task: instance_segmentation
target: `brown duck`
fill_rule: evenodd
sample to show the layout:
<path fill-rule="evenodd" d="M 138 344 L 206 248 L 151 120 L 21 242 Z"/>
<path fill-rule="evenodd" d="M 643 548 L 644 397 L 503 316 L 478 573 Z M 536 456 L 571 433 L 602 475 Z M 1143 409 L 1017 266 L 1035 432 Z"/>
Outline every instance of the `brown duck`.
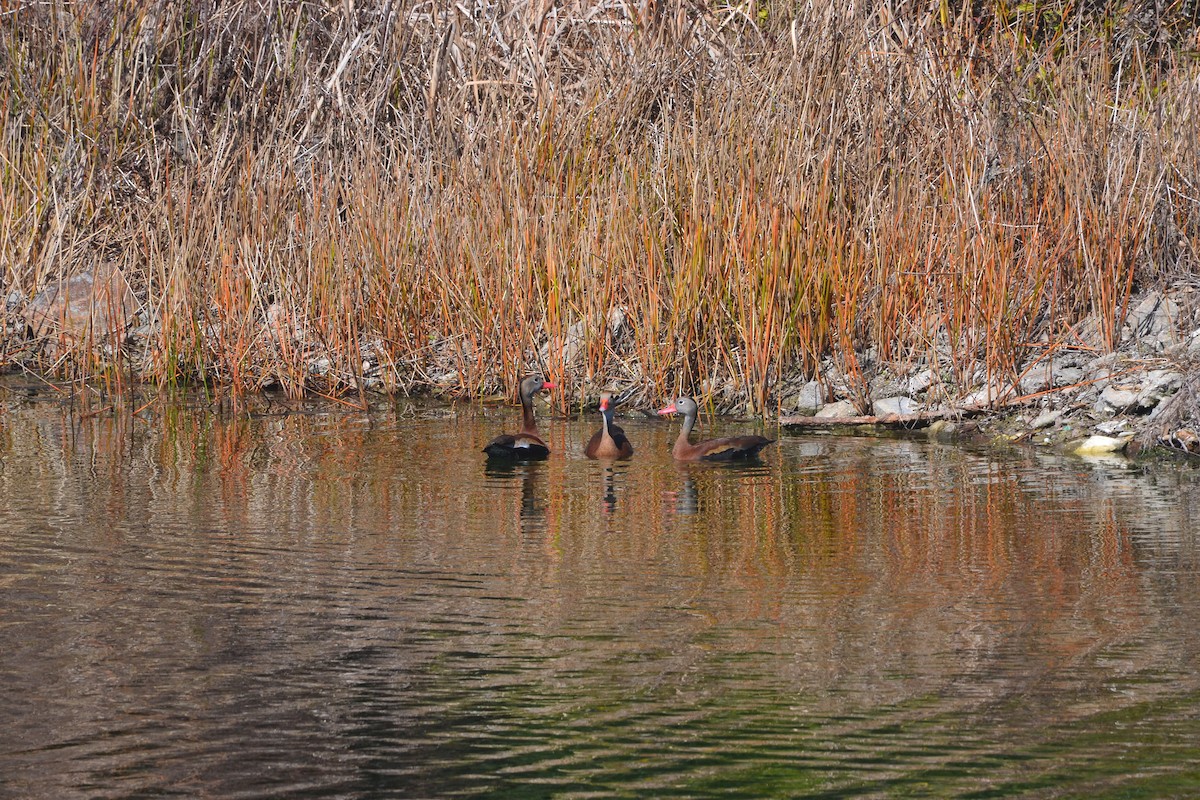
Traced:
<path fill-rule="evenodd" d="M 718 438 L 703 441 L 693 444 L 689 442 L 689 435 L 695 423 L 698 412 L 697 404 L 691 398 L 680 397 L 671 405 L 658 411 L 660 415 L 682 414 L 684 418 L 682 428 L 673 448 L 672 453 L 675 459 L 681 461 L 721 461 L 744 460 L 756 457 L 759 451 L 774 441 L 761 436 L 751 435 Z"/>
<path fill-rule="evenodd" d="M 611 393 L 601 393 L 599 409 L 602 419 L 601 427 L 590 439 L 585 449 L 585 455 L 591 459 L 622 459 L 629 458 L 633 453 L 633 447 L 620 427 L 613 423 L 613 402 Z"/>

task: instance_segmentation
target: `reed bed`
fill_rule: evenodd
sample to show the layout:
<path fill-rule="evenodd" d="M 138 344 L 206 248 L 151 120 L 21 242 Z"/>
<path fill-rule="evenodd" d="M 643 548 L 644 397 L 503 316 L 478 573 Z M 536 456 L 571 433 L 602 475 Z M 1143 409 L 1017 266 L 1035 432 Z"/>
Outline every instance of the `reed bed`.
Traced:
<path fill-rule="evenodd" d="M 294 396 L 314 392 L 360 404 L 368 391 L 480 396 L 514 387 L 520 374 L 536 368 L 566 384 L 565 403 L 610 384 L 637 400 L 695 391 L 722 406 L 768 411 L 797 380 L 832 370 L 864 399 L 875 375 L 932 367 L 947 397 L 981 384 L 1014 384 L 1031 361 L 1062 347 L 1114 347 L 1131 292 L 1193 274 L 1200 235 L 1200 81 L 1194 7 L 1179 3 L 1153 15 L 1134 2 L 1085 13 L 1071 4 L 831 4 L 648 2 L 214 2 L 18 2 L 0 11 L 0 271 L 5 289 L 3 364 L 120 387 L 130 380 L 170 385 L 201 383 L 236 393 L 275 386 Z M 44 287 L 101 265 L 120 268 L 136 300 L 136 314 L 118 331 L 28 339 L 27 306 Z"/>

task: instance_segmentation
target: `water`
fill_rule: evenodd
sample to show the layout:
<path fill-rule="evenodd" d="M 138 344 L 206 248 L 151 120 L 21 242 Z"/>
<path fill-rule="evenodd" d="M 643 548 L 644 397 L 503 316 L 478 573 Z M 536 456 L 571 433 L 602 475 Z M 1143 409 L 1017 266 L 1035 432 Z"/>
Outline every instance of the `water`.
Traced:
<path fill-rule="evenodd" d="M 1147 469 L 1016 452 L 978 452 L 921 441 L 784 434 L 756 466 L 678 467 L 667 456 L 676 425 L 637 418 L 620 420 L 639 452 L 627 463 L 584 461 L 581 448 L 598 420 L 544 420 L 552 460 L 504 469 L 486 467 L 479 448 L 516 423 L 513 409 L 398 407 L 366 415 L 335 407 L 259 407 L 254 415 L 223 415 L 158 402 L 140 412 L 92 415 L 6 392 L 0 401 L 0 796 L 18 798 L 217 797 L 1060 797 L 1200 795 L 1200 583 L 1195 512 L 1199 484 L 1191 469 Z M 751 426 L 719 423 L 705 432 L 728 433 Z"/>

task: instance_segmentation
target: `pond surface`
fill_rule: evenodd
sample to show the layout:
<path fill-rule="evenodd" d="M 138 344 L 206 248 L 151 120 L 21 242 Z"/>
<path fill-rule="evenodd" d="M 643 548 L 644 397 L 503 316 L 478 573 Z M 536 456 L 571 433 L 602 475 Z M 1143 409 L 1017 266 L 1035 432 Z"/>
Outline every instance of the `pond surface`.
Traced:
<path fill-rule="evenodd" d="M 581 452 L 598 419 L 543 419 L 551 460 L 506 468 L 488 468 L 479 450 L 492 435 L 517 427 L 513 408 L 400 406 L 368 415 L 337 408 L 222 416 L 168 404 L 92 416 L 9 393 L 0 396 L 0 796 L 18 798 L 233 797 L 1137 797 L 1200 793 L 1200 584 L 1196 476 L 1189 468 L 1141 469 L 1019 452 L 983 453 L 922 441 L 784 434 L 758 464 L 733 468 L 676 466 L 667 455 L 677 425 L 628 416 L 620 420 L 638 451 L 631 462 L 587 462 Z M 708 435 L 753 427 L 707 420 Z"/>

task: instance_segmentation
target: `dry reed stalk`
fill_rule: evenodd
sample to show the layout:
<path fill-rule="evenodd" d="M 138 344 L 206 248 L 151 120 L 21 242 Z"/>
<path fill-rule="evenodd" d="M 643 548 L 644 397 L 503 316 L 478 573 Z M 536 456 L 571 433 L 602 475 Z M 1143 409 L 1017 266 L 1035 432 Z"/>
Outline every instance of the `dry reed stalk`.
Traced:
<path fill-rule="evenodd" d="M 781 381 L 833 359 L 864 405 L 871 377 L 883 364 L 929 363 L 954 385 L 1019 382 L 1028 342 L 1061 343 L 1089 313 L 1114 347 L 1129 296 L 1139 283 L 1194 266 L 1199 231 L 1196 66 L 1100 15 L 1029 20 L 998 5 L 954 16 L 942 5 L 838 11 L 766 4 L 763 17 L 734 7 L 519 2 L 502 7 L 388 2 L 325 6 L 282 0 L 269 5 L 235 2 L 210 15 L 197 3 L 24 5 L 0 19 L 0 54 L 8 76 L 0 101 L 0 268 L 6 291 L 25 299 L 62 276 L 119 253 L 143 302 L 142 336 L 128 353 L 109 341 L 74 343 L 62 359 L 24 355 L 25 363 L 122 388 L 126 368 L 163 386 L 200 380 L 241 392 L 275 386 L 290 394 L 435 389 L 478 396 L 509 386 L 527 369 L 576 378 L 578 395 L 615 380 L 638 398 L 702 389 L 718 403 L 767 410 Z M 8 312 L 0 352 L 26 351 Z M 1159 33 L 1178 37 L 1172 17 Z"/>

